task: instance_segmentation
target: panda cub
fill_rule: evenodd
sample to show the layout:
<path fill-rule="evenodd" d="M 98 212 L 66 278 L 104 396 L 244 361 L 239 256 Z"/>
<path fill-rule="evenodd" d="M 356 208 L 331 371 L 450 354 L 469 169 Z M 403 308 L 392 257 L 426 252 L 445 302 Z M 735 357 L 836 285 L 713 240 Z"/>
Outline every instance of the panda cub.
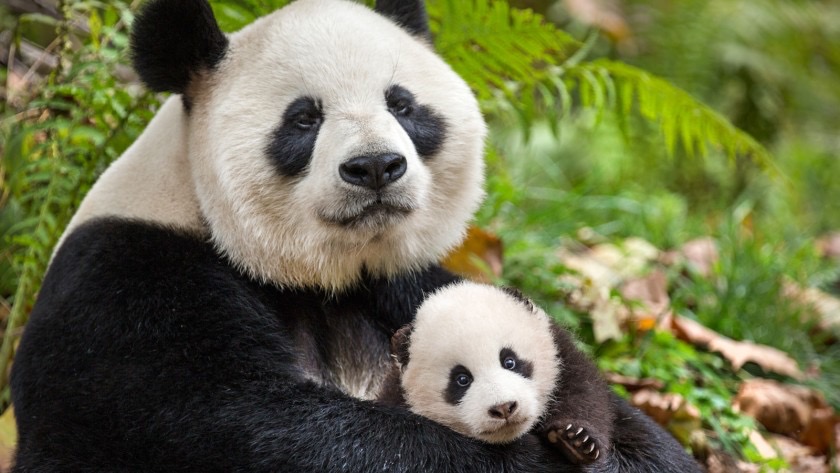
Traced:
<path fill-rule="evenodd" d="M 395 361 L 378 400 L 386 404 L 406 406 L 412 411 L 468 436 L 490 443 L 509 443 L 531 431 L 556 446 L 572 463 L 592 463 L 610 448 L 615 417 L 610 399 L 610 390 L 593 363 L 576 347 L 569 332 L 552 323 L 547 315 L 517 291 L 468 282 L 461 282 L 443 288 L 428 297 L 418 309 L 413 323 L 398 330 L 392 339 L 392 351 Z"/>

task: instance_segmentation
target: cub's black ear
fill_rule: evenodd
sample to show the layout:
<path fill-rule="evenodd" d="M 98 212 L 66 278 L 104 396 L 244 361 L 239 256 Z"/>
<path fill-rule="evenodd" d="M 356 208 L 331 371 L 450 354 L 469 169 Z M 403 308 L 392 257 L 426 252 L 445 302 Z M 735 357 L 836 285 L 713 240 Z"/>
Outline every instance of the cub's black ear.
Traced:
<path fill-rule="evenodd" d="M 187 91 L 190 81 L 200 72 L 212 70 L 224 57 L 228 44 L 228 40 L 219 27 L 209 5 L 206 0 L 151 0 L 142 7 L 133 24 L 131 34 L 131 54 L 134 66 L 144 83 L 152 90 L 160 92 L 168 91 L 183 94 Z"/>
<path fill-rule="evenodd" d="M 519 290 L 515 288 L 506 286 L 499 289 L 501 289 L 521 303 L 531 312 L 536 312 L 536 307 L 530 299 L 526 296 Z"/>
<path fill-rule="evenodd" d="M 412 324 L 407 324 L 398 329 L 391 338 L 390 348 L 391 350 L 391 355 L 396 358 L 400 365 L 404 366 L 408 364 L 409 360 L 409 347 L 410 339 L 413 328 Z"/>
<path fill-rule="evenodd" d="M 391 19 L 414 35 L 431 42 L 432 38 L 429 29 L 428 18 L 423 0 L 376 0 L 375 5 L 375 11 Z"/>

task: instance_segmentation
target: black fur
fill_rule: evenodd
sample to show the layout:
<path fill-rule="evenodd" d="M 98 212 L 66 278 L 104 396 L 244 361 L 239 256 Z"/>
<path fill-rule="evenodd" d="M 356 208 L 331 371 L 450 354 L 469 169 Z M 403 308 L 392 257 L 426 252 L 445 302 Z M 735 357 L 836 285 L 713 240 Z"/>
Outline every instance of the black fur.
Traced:
<path fill-rule="evenodd" d="M 323 116 L 319 102 L 311 97 L 300 97 L 292 102 L 286 109 L 281 122 L 273 132 L 269 143 L 265 151 L 280 174 L 291 177 L 299 174 L 304 171 L 310 162 L 320 127 L 323 122 Z"/>
<path fill-rule="evenodd" d="M 412 34 L 431 42 L 431 35 L 429 30 L 428 21 L 425 5 L 423 0 L 376 0 L 375 5 L 375 10 L 380 13 L 390 18 Z"/>
<path fill-rule="evenodd" d="M 337 389 L 333 376 L 339 364 L 370 370 L 370 360 L 388 356 L 390 335 L 410 321 L 414 310 L 427 293 L 456 279 L 437 267 L 389 280 L 366 277 L 363 284 L 337 297 L 308 290 L 281 290 L 249 280 L 231 267 L 201 235 L 192 236 L 152 225 L 114 219 L 100 219 L 81 226 L 69 236 L 53 259 L 19 348 L 12 376 L 12 390 L 20 438 L 15 472 L 216 472 L 453 471 L 557 471 L 557 457 L 548 448 L 522 442 L 504 449 L 475 442 L 401 408 L 384 406 L 348 397 Z"/>
<path fill-rule="evenodd" d="M 505 367 L 505 362 L 506 358 L 513 358 L 515 365 L 511 370 L 526 378 L 531 378 L 533 374 L 533 362 L 519 358 L 513 349 L 509 348 L 504 348 L 500 350 L 499 359 L 502 367 Z"/>
<path fill-rule="evenodd" d="M 446 134 L 446 126 L 442 117 L 434 111 L 431 107 L 417 103 L 413 94 L 399 85 L 392 85 L 385 93 L 386 102 L 389 110 L 394 116 L 412 141 L 419 155 L 423 158 L 430 158 L 438 152 L 443 144 Z"/>
<path fill-rule="evenodd" d="M 187 94 L 189 85 L 193 78 L 202 73 L 213 70 L 224 57 L 228 44 L 227 38 L 220 29 L 206 0 L 150 0 L 141 10 L 133 22 L 131 33 L 131 54 L 134 66 L 143 81 L 150 89 L 160 92 L 164 91 Z M 185 95 L 184 100 L 188 107 L 190 98 Z"/>

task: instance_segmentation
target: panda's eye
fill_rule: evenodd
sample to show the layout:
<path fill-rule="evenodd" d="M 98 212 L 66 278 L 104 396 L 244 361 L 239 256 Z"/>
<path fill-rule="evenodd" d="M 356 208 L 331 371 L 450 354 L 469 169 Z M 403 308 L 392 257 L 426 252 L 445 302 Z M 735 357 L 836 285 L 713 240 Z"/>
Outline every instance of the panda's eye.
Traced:
<path fill-rule="evenodd" d="M 408 115 L 412 109 L 412 105 L 410 101 L 405 99 L 400 99 L 394 103 L 389 105 L 389 111 L 395 115 L 404 116 Z"/>
<path fill-rule="evenodd" d="M 471 383 L 472 379 L 468 375 L 464 374 L 460 374 L 456 376 L 455 380 L 457 385 L 461 387 L 465 387 L 469 385 Z"/>
<path fill-rule="evenodd" d="M 312 113 L 302 113 L 295 119 L 294 123 L 295 127 L 301 130 L 309 130 L 319 126 L 322 120 L 320 115 Z"/>
<path fill-rule="evenodd" d="M 505 369 L 512 370 L 517 367 L 516 366 L 516 362 L 514 358 L 512 357 L 507 357 L 503 360 L 502 365 Z"/>
<path fill-rule="evenodd" d="M 398 117 L 403 117 L 412 113 L 414 106 L 414 96 L 408 90 L 396 85 L 387 90 L 385 96 L 386 102 L 389 112 Z"/>

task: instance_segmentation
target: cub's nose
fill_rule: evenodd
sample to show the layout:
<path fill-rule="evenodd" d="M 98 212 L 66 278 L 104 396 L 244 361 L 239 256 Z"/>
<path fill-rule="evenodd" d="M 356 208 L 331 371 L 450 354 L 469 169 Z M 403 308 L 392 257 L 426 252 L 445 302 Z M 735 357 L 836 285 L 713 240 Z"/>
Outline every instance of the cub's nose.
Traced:
<path fill-rule="evenodd" d="M 364 187 L 376 191 L 396 181 L 403 176 L 407 168 L 406 159 L 401 155 L 391 153 L 372 156 L 359 156 L 342 163 L 339 168 L 339 174 L 344 181 L 353 185 Z"/>
<path fill-rule="evenodd" d="M 499 404 L 490 408 L 488 412 L 491 417 L 499 419 L 507 419 L 514 414 L 518 406 L 516 401 L 513 401 L 505 403 Z"/>

